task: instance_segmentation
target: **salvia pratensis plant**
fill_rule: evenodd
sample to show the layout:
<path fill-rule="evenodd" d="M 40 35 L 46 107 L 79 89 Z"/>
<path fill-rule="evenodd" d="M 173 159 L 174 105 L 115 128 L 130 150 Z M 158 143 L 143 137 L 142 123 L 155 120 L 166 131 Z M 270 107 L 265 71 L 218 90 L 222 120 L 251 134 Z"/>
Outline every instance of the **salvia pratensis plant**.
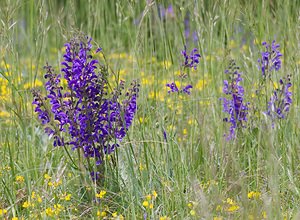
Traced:
<path fill-rule="evenodd" d="M 137 100 L 139 89 L 139 84 L 135 81 L 131 82 L 131 87 L 125 92 L 125 82 L 121 80 L 115 89 L 111 89 L 108 79 L 109 73 L 107 67 L 94 58 L 93 60 L 91 38 L 83 37 L 79 37 L 73 39 L 65 45 L 65 53 L 63 59 L 61 73 L 56 73 L 52 67 L 47 64 L 45 67 L 46 75 L 45 73 L 47 95 L 43 97 L 40 91 L 34 90 L 33 91 L 35 109 L 41 122 L 45 127 L 45 133 L 52 137 L 54 146 L 70 147 L 74 150 L 76 149 L 83 154 L 87 161 L 86 169 L 91 173 L 91 179 L 96 180 L 99 175 L 99 171 L 90 165 L 90 158 L 94 159 L 96 167 L 100 167 L 104 160 L 105 156 L 111 154 L 118 147 L 121 140 L 125 137 L 126 133 L 131 125 L 137 109 Z M 65 85 L 61 82 L 62 75 L 67 84 Z M 102 51 L 100 47 L 94 52 L 98 53 Z"/>
<path fill-rule="evenodd" d="M 180 76 L 182 79 L 186 77 L 185 69 L 190 69 L 192 68 L 196 70 L 200 60 L 201 56 L 199 53 L 197 48 L 194 48 L 189 55 L 188 53 L 185 46 L 183 51 L 181 51 L 181 55 L 183 56 L 184 60 L 182 65 L 183 69 L 180 75 Z M 168 93 L 180 93 L 178 92 L 184 93 L 190 95 L 190 89 L 192 89 L 194 87 L 190 84 L 189 84 L 180 88 L 179 89 L 175 82 L 172 82 L 165 85 L 169 88 Z"/>
<path fill-rule="evenodd" d="M 266 78 L 272 76 L 270 75 L 273 70 L 278 71 L 281 67 L 281 59 L 282 55 L 280 51 L 279 50 L 280 45 L 275 42 L 277 41 L 273 40 L 271 45 L 266 42 L 264 42 L 261 44 L 265 47 L 265 51 L 262 51 L 261 54 L 261 58 L 258 59 L 258 61 L 262 74 L 263 78 Z"/>
<path fill-rule="evenodd" d="M 289 74 L 288 76 L 284 78 L 279 80 L 279 87 L 274 90 L 269 102 L 268 105 L 267 115 L 269 115 L 270 116 L 272 120 L 278 119 L 282 119 L 286 118 L 288 112 L 289 112 L 291 104 L 292 104 L 292 93 L 290 90 L 292 85 L 291 80 Z"/>
<path fill-rule="evenodd" d="M 266 80 L 269 80 L 273 86 L 273 93 L 270 98 L 267 104 L 267 115 L 271 117 L 272 123 L 273 128 L 274 126 L 274 120 L 286 118 L 288 112 L 292 103 L 292 92 L 290 91 L 292 84 L 290 75 L 287 76 L 279 80 L 279 85 L 277 89 L 272 76 L 272 71 L 280 71 L 282 62 L 281 57 L 283 56 L 279 49 L 280 45 L 273 40 L 271 45 L 266 42 L 261 43 L 265 47 L 265 51 L 261 52 L 261 57 L 258 61 L 262 74 L 263 78 L 261 85 L 267 86 L 267 84 L 264 84 Z"/>
<path fill-rule="evenodd" d="M 231 140 L 236 138 L 237 132 L 239 128 L 245 127 L 245 123 L 247 122 L 248 108 L 249 103 L 245 102 L 244 97 L 244 89 L 241 84 L 242 80 L 241 74 L 243 73 L 239 72 L 239 67 L 237 67 L 234 60 L 231 60 L 229 67 L 225 72 L 228 79 L 224 80 L 223 93 L 228 96 L 220 99 L 223 100 L 223 111 L 230 116 L 224 118 L 224 121 L 230 123 L 229 133 L 225 135 L 227 140 Z"/>

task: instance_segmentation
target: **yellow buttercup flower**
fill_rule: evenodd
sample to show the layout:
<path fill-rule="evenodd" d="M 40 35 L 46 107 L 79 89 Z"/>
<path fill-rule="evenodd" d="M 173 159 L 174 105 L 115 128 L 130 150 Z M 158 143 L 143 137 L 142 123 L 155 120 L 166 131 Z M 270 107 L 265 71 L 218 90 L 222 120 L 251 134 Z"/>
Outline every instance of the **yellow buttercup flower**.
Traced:
<path fill-rule="evenodd" d="M 147 201 L 143 201 L 142 205 L 145 207 L 148 207 L 149 206 L 149 202 Z"/>

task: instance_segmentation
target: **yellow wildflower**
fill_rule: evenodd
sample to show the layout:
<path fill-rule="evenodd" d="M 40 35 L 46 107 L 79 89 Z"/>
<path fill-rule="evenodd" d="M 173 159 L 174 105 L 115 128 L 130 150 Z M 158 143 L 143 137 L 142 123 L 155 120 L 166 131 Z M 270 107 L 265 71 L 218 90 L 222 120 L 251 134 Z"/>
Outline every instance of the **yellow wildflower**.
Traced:
<path fill-rule="evenodd" d="M 46 215 L 52 217 L 54 214 L 54 212 L 51 207 L 47 208 L 45 211 Z"/>
<path fill-rule="evenodd" d="M 51 176 L 47 174 L 44 174 L 44 178 L 47 180 L 51 179 Z"/>
<path fill-rule="evenodd" d="M 4 215 L 8 212 L 7 211 L 6 209 L 0 209 L 0 216 Z"/>
<path fill-rule="evenodd" d="M 152 198 L 151 194 L 149 194 L 145 196 L 146 200 L 149 200 L 147 201 L 151 200 L 151 196 Z"/>
<path fill-rule="evenodd" d="M 33 191 L 31 194 L 31 198 L 34 199 L 36 198 L 36 193 Z"/>
<path fill-rule="evenodd" d="M 170 68 L 172 64 L 171 61 L 170 61 L 164 60 L 166 61 L 160 62 L 160 65 L 166 69 L 166 70 Z"/>
<path fill-rule="evenodd" d="M 156 197 L 158 196 L 156 191 L 154 191 L 156 190 L 152 191 L 152 194 L 154 198 L 158 198 Z"/>
<path fill-rule="evenodd" d="M 223 218 L 219 216 L 215 216 L 214 218 L 213 216 L 213 220 L 222 220 Z"/>
<path fill-rule="evenodd" d="M 154 206 L 152 202 L 149 206 L 150 209 L 153 209 Z"/>
<path fill-rule="evenodd" d="M 139 165 L 139 170 L 142 171 L 146 168 L 144 166 L 141 162 Z"/>
<path fill-rule="evenodd" d="M 160 220 L 169 220 L 171 219 L 167 216 L 163 216 L 158 219 Z"/>
<path fill-rule="evenodd" d="M 18 220 L 18 217 L 14 217 L 10 220 Z"/>
<path fill-rule="evenodd" d="M 261 193 L 256 191 L 252 191 L 248 193 L 248 198 L 251 199 L 259 199 L 261 197 Z"/>
<path fill-rule="evenodd" d="M 37 199 L 38 203 L 42 203 L 42 199 L 39 195 Z"/>
<path fill-rule="evenodd" d="M 24 177 L 22 176 L 16 176 L 16 179 L 17 183 L 23 183 L 24 181 Z"/>
<path fill-rule="evenodd" d="M 149 206 L 149 202 L 147 201 L 143 201 L 142 205 L 145 207 L 148 207 Z"/>
<path fill-rule="evenodd" d="M 108 214 L 104 211 L 100 212 L 102 211 L 97 211 L 97 216 L 100 217 L 104 217 Z"/>
<path fill-rule="evenodd" d="M 10 117 L 10 113 L 6 111 L 0 111 L 0 117 L 5 118 Z"/>
<path fill-rule="evenodd" d="M 29 201 L 25 201 L 22 206 L 24 208 L 28 208 L 32 206 L 32 205 Z"/>
<path fill-rule="evenodd" d="M 59 214 L 63 209 L 63 207 L 59 204 L 55 204 L 54 207 L 54 211 L 55 215 L 59 215 Z"/>
<path fill-rule="evenodd" d="M 106 193 L 106 191 L 102 190 L 100 192 L 96 194 L 96 198 L 100 198 L 100 199 L 104 197 Z"/>
<path fill-rule="evenodd" d="M 192 208 L 193 207 L 193 203 L 191 202 L 190 202 L 187 204 L 188 208 Z"/>
<path fill-rule="evenodd" d="M 112 217 L 115 217 L 113 218 L 117 217 L 117 212 L 113 212 L 115 213 L 112 213 Z"/>
<path fill-rule="evenodd" d="M 232 205 L 228 207 L 227 210 L 229 212 L 234 212 L 238 210 L 239 210 L 240 207 L 237 205 Z"/>
<path fill-rule="evenodd" d="M 65 201 L 70 201 L 71 199 L 71 194 L 68 194 L 64 197 Z"/>
<path fill-rule="evenodd" d="M 191 217 L 192 216 L 195 216 L 196 214 L 195 210 L 192 209 L 190 212 Z"/>

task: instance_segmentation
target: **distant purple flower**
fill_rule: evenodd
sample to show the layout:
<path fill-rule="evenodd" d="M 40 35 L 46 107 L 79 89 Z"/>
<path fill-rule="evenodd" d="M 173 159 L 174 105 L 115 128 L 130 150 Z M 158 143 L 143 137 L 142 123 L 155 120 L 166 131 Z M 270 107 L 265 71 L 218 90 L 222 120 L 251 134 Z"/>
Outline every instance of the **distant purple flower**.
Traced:
<path fill-rule="evenodd" d="M 279 84 L 279 88 L 274 90 L 273 95 L 272 95 L 268 104 L 268 108 L 267 115 L 268 115 L 273 119 L 271 120 L 280 119 L 284 119 L 289 111 L 292 103 L 292 93 L 290 90 L 292 84 L 290 81 L 290 76 L 287 76 L 284 80 L 280 79 Z"/>
<path fill-rule="evenodd" d="M 265 77 L 269 76 L 269 73 L 273 70 L 278 71 L 281 67 L 281 57 L 282 55 L 279 50 L 280 45 L 278 43 L 277 45 L 274 39 L 271 45 L 267 44 L 269 43 L 263 42 L 262 44 L 266 49 L 265 51 L 261 52 L 261 57 L 258 61 L 263 76 Z"/>
<path fill-rule="evenodd" d="M 172 93 L 176 92 L 178 93 L 180 92 L 185 93 L 189 95 L 190 95 L 190 89 L 193 88 L 192 85 L 189 84 L 181 89 L 179 89 L 175 83 L 176 82 L 174 82 L 166 84 L 167 88 L 168 86 L 170 90 L 168 90 L 168 93 Z"/>
<path fill-rule="evenodd" d="M 167 6 L 169 7 L 165 8 L 163 5 L 159 4 L 158 7 L 158 12 L 160 19 L 165 19 L 167 17 L 175 17 L 174 10 L 173 11 L 173 6 L 171 4 Z"/>
<path fill-rule="evenodd" d="M 193 85 L 188 84 L 190 85 L 185 86 L 182 90 L 182 92 L 187 94 L 190 95 L 190 89 L 194 88 L 191 86 Z"/>
<path fill-rule="evenodd" d="M 242 80 L 241 75 L 242 73 L 238 72 L 238 67 L 236 66 L 234 61 L 231 61 L 229 69 L 224 72 L 229 75 L 229 80 L 224 80 L 224 84 L 223 89 L 224 94 L 229 96 L 229 98 L 221 98 L 223 101 L 223 111 L 229 114 L 229 117 L 224 118 L 224 122 L 229 122 L 231 125 L 229 133 L 227 136 L 227 140 L 235 139 L 236 135 L 236 129 L 239 127 L 243 127 L 245 122 L 247 121 L 248 107 L 248 103 L 244 103 L 244 88 L 239 84 Z"/>
<path fill-rule="evenodd" d="M 185 46 L 183 51 L 181 51 L 182 56 L 183 54 L 184 59 L 183 66 L 185 67 L 194 68 L 196 70 L 197 68 L 198 63 L 199 65 L 199 59 L 200 61 L 201 56 L 198 51 L 198 49 L 194 48 L 189 55 L 187 51 L 186 50 L 186 46 Z"/>
<path fill-rule="evenodd" d="M 171 82 L 173 83 L 169 83 L 165 85 L 171 89 L 168 91 L 168 93 L 179 92 L 179 90 L 176 84 L 174 83 L 176 82 Z"/>

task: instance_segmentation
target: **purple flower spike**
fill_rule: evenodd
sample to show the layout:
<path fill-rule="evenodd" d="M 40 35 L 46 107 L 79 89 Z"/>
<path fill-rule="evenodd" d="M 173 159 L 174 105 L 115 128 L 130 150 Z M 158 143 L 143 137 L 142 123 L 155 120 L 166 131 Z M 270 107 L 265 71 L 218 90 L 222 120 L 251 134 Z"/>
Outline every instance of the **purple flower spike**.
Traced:
<path fill-rule="evenodd" d="M 100 165 L 103 161 L 105 154 L 111 154 L 119 146 L 117 142 L 122 141 L 131 125 L 137 110 L 137 99 L 139 91 L 139 84 L 135 81 L 133 81 L 130 88 L 122 95 L 124 91 L 124 81 L 120 82 L 116 89 L 111 93 L 108 92 L 108 84 L 107 77 L 109 73 L 106 67 L 100 64 L 98 60 L 93 59 L 91 55 L 92 46 L 91 42 L 92 38 L 75 38 L 65 45 L 65 54 L 63 55 L 64 61 L 60 64 L 64 67 L 61 70 L 67 83 L 67 88 L 61 87 L 61 74 L 55 73 L 52 67 L 48 65 L 45 68 L 46 72 L 45 77 L 47 81 L 45 85 L 47 92 L 46 97 L 42 97 L 38 91 L 33 90 L 35 109 L 43 125 L 46 125 L 45 129 L 45 133 L 53 137 L 53 146 L 64 146 L 71 145 L 73 150 L 78 148 L 82 149 L 84 156 L 88 158 L 95 158 L 96 165 Z M 103 49 L 99 48 L 95 52 L 99 52 Z M 98 176 L 94 173 L 93 178 Z"/>
<path fill-rule="evenodd" d="M 266 50 L 262 52 L 261 53 L 261 58 L 259 59 L 258 60 L 259 65 L 262 72 L 263 77 L 265 77 L 269 76 L 269 73 L 274 70 L 277 71 L 281 68 L 281 59 L 282 55 L 279 50 L 280 45 L 278 44 L 276 44 L 275 39 L 270 46 L 267 42 L 263 42 L 262 44 L 265 48 Z"/>
<path fill-rule="evenodd" d="M 194 48 L 191 52 L 190 55 L 188 54 L 186 50 L 186 46 L 185 46 L 183 51 L 181 51 L 182 56 L 183 54 L 184 59 L 183 66 L 185 67 L 194 68 L 196 70 L 200 60 L 201 56 L 198 52 L 198 49 Z"/>
<path fill-rule="evenodd" d="M 169 83 L 165 85 L 171 89 L 167 92 L 170 93 L 179 92 L 179 90 L 176 84 L 174 83 L 176 82 L 172 82 L 172 83 L 169 84 Z"/>
<path fill-rule="evenodd" d="M 188 84 L 190 85 L 185 86 L 182 90 L 182 92 L 187 94 L 190 95 L 190 89 L 193 88 L 192 85 Z"/>
<path fill-rule="evenodd" d="M 276 119 L 285 119 L 290 109 L 290 107 L 292 103 L 292 93 L 290 89 L 292 85 L 290 78 L 290 76 L 285 77 L 287 78 L 281 79 L 280 78 L 279 84 L 279 88 L 274 90 L 273 95 L 272 95 L 268 104 L 268 108 L 267 115 L 269 115 L 273 121 Z"/>
<path fill-rule="evenodd" d="M 236 139 L 236 129 L 239 127 L 244 127 L 244 123 L 247 121 L 248 107 L 248 103 L 244 103 L 244 88 L 239 84 L 242 80 L 241 75 L 238 71 L 239 67 L 238 68 L 233 60 L 229 64 L 229 69 L 224 72 L 229 75 L 229 80 L 224 80 L 223 93 L 229 96 L 229 98 L 221 98 L 223 101 L 223 111 L 229 114 L 229 117 L 224 118 L 224 121 L 231 124 L 229 132 L 227 136 L 227 140 Z"/>

